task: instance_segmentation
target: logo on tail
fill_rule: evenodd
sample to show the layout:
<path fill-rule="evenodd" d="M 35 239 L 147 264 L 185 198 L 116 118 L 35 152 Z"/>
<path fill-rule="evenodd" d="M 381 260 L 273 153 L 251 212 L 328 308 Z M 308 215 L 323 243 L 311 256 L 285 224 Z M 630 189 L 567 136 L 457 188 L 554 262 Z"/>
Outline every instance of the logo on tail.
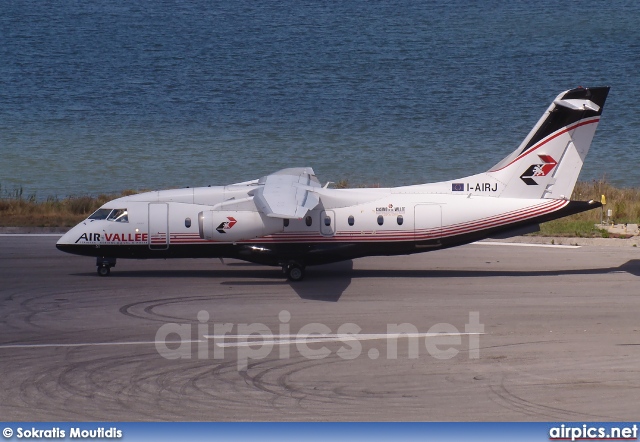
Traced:
<path fill-rule="evenodd" d="M 520 177 L 527 185 L 539 185 L 532 177 L 546 176 L 554 169 L 557 163 L 551 156 L 547 155 L 538 155 L 545 164 L 534 164 L 529 167 Z"/>

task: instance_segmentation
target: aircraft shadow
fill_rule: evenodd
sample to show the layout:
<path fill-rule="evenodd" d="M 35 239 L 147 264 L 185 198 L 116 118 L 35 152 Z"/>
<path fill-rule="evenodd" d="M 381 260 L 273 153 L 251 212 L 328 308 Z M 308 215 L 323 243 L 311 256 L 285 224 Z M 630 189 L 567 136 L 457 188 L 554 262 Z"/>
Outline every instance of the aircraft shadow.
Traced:
<path fill-rule="evenodd" d="M 142 270 L 122 271 L 114 270 L 109 278 L 156 278 L 160 277 L 175 278 L 226 278 L 221 284 L 237 286 L 290 286 L 301 299 L 317 301 L 337 302 L 354 279 L 380 278 L 459 278 L 540 276 L 593 275 L 623 272 L 640 277 L 640 259 L 633 259 L 617 267 L 608 267 L 577 269 L 543 270 L 467 270 L 447 269 L 441 270 L 353 269 L 353 261 L 349 261 L 309 268 L 305 280 L 298 282 L 286 281 L 280 269 L 272 268 L 241 270 L 245 266 L 234 263 L 237 269 L 187 270 Z M 97 277 L 94 272 L 72 274 L 72 276 Z M 237 280 L 250 276 L 253 280 Z M 249 263 L 246 267 L 260 267 Z"/>
<path fill-rule="evenodd" d="M 640 276 L 640 259 L 633 259 L 617 267 L 588 268 L 582 269 L 536 270 L 458 270 L 454 269 L 434 270 L 387 270 L 383 269 L 379 270 L 358 269 L 353 271 L 352 278 L 358 278 L 384 277 L 386 278 L 461 278 L 527 276 L 533 277 L 538 276 L 592 275 L 623 272 L 631 274 L 635 276 Z"/>
<path fill-rule="evenodd" d="M 304 280 L 300 282 L 294 282 L 282 280 L 283 276 L 282 273 L 277 273 L 279 281 L 268 282 L 262 281 L 224 281 L 221 283 L 226 285 L 243 286 L 286 285 L 291 287 L 301 299 L 318 301 L 337 302 L 345 290 L 351 284 L 353 268 L 353 261 L 349 260 L 338 263 L 311 268 L 317 270 L 321 270 L 321 273 L 307 270 L 307 274 Z M 235 273 L 236 278 L 239 275 Z"/>

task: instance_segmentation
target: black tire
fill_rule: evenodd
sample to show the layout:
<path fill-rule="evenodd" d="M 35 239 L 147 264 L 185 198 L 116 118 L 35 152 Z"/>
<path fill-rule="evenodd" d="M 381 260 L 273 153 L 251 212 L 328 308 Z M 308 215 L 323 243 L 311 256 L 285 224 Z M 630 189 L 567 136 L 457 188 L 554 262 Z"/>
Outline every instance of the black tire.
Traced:
<path fill-rule="evenodd" d="M 109 276 L 110 274 L 110 267 L 105 265 L 97 267 L 97 271 L 98 275 L 102 277 Z"/>
<path fill-rule="evenodd" d="M 297 264 L 292 264 L 287 267 L 286 274 L 289 281 L 295 282 L 300 281 L 304 278 L 305 274 L 305 270 L 304 267 Z"/>

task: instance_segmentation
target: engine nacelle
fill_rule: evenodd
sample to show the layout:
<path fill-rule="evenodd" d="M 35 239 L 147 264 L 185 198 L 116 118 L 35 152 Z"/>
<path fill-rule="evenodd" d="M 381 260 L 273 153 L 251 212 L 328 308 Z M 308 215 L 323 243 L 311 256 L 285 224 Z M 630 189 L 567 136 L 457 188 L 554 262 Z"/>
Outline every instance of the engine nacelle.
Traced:
<path fill-rule="evenodd" d="M 253 211 L 204 211 L 199 213 L 198 218 L 199 232 L 200 238 L 210 240 L 229 242 L 234 242 L 253 239 L 283 231 L 284 227 L 283 220 L 279 218 L 271 218 L 266 216 L 259 212 Z"/>

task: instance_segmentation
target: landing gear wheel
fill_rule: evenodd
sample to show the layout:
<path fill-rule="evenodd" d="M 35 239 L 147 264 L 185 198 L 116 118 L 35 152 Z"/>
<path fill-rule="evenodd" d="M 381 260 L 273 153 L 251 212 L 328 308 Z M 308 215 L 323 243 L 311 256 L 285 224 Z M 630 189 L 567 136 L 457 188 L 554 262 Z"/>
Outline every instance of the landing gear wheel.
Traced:
<path fill-rule="evenodd" d="M 96 260 L 97 272 L 100 277 L 105 277 L 110 275 L 110 269 L 116 265 L 116 258 L 104 257 L 97 257 Z"/>
<path fill-rule="evenodd" d="M 289 281 L 295 282 L 300 281 L 304 278 L 305 274 L 305 267 L 297 263 L 291 263 L 286 266 L 285 272 Z"/>

